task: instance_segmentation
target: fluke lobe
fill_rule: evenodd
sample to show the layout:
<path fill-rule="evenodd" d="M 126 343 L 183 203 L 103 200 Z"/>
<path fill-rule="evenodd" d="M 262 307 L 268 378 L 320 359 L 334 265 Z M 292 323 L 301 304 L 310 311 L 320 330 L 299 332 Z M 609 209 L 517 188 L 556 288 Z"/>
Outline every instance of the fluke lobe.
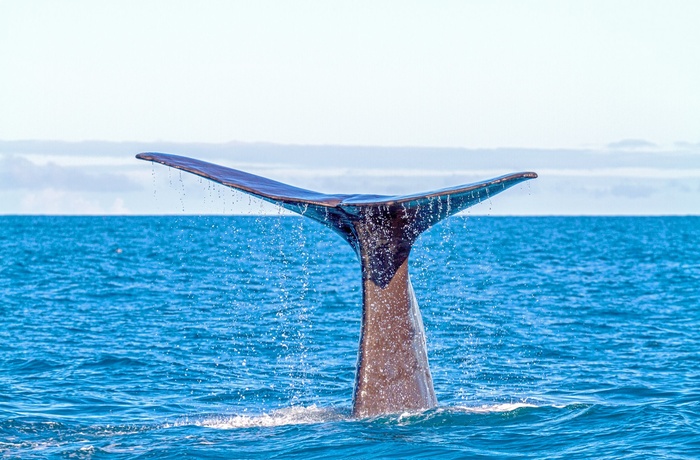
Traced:
<path fill-rule="evenodd" d="M 523 181 L 538 177 L 534 172 L 515 173 L 477 183 L 463 185 L 417 194 L 397 196 L 324 194 L 299 188 L 241 171 L 181 156 L 161 153 L 141 153 L 135 157 L 186 171 L 247 193 L 312 219 L 332 229 L 352 246 L 361 264 L 363 297 L 362 323 L 353 402 L 353 416 L 360 417 L 427 409 L 437 405 L 427 354 L 425 335 L 421 316 L 408 273 L 408 259 L 412 245 L 421 233 L 439 221 Z"/>

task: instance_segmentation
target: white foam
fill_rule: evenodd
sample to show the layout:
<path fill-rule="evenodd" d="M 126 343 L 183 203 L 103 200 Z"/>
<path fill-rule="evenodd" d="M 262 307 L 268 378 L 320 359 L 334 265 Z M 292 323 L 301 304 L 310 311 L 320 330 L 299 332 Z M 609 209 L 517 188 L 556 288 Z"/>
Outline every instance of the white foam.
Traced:
<path fill-rule="evenodd" d="M 555 407 L 546 405 L 539 405 L 524 401 L 514 403 L 488 404 L 477 406 L 439 406 L 438 408 L 425 411 L 411 412 L 404 412 L 398 416 L 398 422 L 402 422 L 413 421 L 422 417 L 432 418 L 434 416 L 439 416 L 447 414 L 480 414 L 503 413 L 512 412 L 524 408 Z"/>
<path fill-rule="evenodd" d="M 208 416 L 197 419 L 188 418 L 168 426 L 197 426 L 223 430 L 268 427 L 275 427 L 291 425 L 314 424 L 353 420 L 348 412 L 330 408 L 320 408 L 315 405 L 309 406 L 295 406 L 276 410 L 266 413 L 248 415 L 244 414 L 229 416 Z M 406 412 L 401 414 L 389 415 L 390 419 L 396 417 L 399 422 L 430 414 L 453 413 L 483 414 L 512 412 L 520 409 L 549 407 L 562 408 L 567 407 L 548 404 L 536 404 L 526 401 L 510 403 L 488 404 L 477 406 L 444 406 L 426 411 Z"/>
<path fill-rule="evenodd" d="M 301 406 L 295 406 L 272 411 L 267 413 L 252 415 L 218 416 L 204 418 L 200 420 L 182 422 L 180 425 L 192 425 L 218 429 L 229 429 L 263 427 L 273 427 L 291 425 L 323 423 L 327 422 L 343 420 L 345 416 L 334 409 L 326 408 L 319 408 L 315 405 L 305 407 Z"/>
<path fill-rule="evenodd" d="M 541 406 L 526 402 L 519 402 L 515 403 L 506 403 L 489 405 L 473 406 L 455 406 L 452 410 L 462 411 L 472 413 L 499 413 L 510 412 L 524 408 L 536 408 Z"/>

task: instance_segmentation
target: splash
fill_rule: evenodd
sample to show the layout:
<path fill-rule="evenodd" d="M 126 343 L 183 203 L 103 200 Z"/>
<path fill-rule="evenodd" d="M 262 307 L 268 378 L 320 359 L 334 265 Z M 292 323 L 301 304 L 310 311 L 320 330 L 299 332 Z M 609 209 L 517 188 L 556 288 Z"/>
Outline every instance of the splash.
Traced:
<path fill-rule="evenodd" d="M 545 404 L 540 405 L 525 401 L 511 403 L 485 404 L 478 406 L 446 406 L 420 411 L 413 411 L 396 414 L 388 414 L 360 419 L 351 417 L 349 410 L 334 408 L 323 408 L 316 405 L 304 406 L 295 406 L 274 410 L 268 413 L 249 415 L 219 416 L 210 416 L 195 420 L 187 419 L 165 427 L 195 426 L 214 429 L 228 430 L 254 428 L 267 428 L 300 425 L 307 425 L 338 422 L 350 422 L 355 423 L 363 420 L 369 423 L 380 421 L 399 424 L 425 421 L 438 417 L 480 414 L 502 414 L 515 412 L 524 409 L 537 409 L 546 408 L 565 409 L 567 405 Z"/>
<path fill-rule="evenodd" d="M 309 406 L 296 406 L 275 410 L 268 413 L 253 415 L 218 416 L 210 417 L 195 421 L 187 421 L 174 425 L 178 426 L 191 425 L 216 429 L 229 429 L 275 427 L 293 425 L 315 424 L 328 422 L 341 421 L 347 419 L 349 414 L 330 408 L 320 408 L 315 405 Z"/>

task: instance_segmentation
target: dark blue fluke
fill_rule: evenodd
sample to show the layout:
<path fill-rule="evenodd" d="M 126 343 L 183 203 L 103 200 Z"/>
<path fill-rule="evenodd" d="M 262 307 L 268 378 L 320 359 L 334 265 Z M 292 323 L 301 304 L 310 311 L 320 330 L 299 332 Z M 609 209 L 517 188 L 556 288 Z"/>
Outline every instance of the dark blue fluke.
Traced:
<path fill-rule="evenodd" d="M 361 263 L 363 283 L 363 312 L 353 404 L 353 416 L 368 416 L 431 408 L 437 404 L 428 362 L 425 338 L 421 316 L 408 275 L 408 258 L 412 245 L 420 234 L 441 220 L 521 182 L 538 177 L 534 172 L 515 173 L 477 183 L 462 185 L 424 193 L 397 196 L 324 194 L 299 188 L 248 173 L 181 156 L 159 153 L 140 153 L 137 157 L 183 170 L 250 194 L 315 220 L 337 232 L 353 247 Z"/>

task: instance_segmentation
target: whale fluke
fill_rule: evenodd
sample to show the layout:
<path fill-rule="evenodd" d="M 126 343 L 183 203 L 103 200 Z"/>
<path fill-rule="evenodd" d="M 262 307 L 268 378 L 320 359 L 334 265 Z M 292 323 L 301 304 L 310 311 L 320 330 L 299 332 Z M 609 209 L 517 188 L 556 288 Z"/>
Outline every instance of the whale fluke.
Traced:
<path fill-rule="evenodd" d="M 362 266 L 363 306 L 361 331 L 353 403 L 353 416 L 368 416 L 431 408 L 437 404 L 428 362 L 425 336 L 420 313 L 408 272 L 408 259 L 412 245 L 421 233 L 445 218 L 482 201 L 518 183 L 538 177 L 534 172 L 523 172 L 506 175 L 485 181 L 416 194 L 392 196 L 355 194 L 326 194 L 299 188 L 241 171 L 185 157 L 161 153 L 141 153 L 136 157 L 189 172 L 250 194 L 317 221 L 335 231 L 352 246 Z"/>

